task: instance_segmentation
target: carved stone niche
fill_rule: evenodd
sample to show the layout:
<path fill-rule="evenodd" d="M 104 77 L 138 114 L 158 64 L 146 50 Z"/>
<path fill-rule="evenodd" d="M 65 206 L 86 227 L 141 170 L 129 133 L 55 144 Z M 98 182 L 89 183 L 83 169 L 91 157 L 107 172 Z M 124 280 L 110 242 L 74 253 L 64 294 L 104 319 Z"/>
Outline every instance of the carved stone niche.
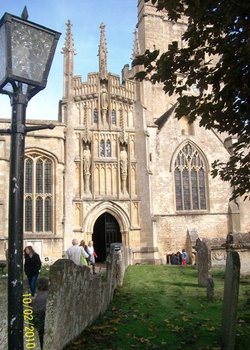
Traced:
<path fill-rule="evenodd" d="M 122 144 L 120 148 L 120 153 L 119 157 L 120 163 L 120 167 L 121 185 L 121 190 L 122 194 L 126 194 L 127 192 L 127 186 L 128 168 L 128 155 L 127 150 L 125 144 Z"/>
<path fill-rule="evenodd" d="M 90 193 L 90 179 L 92 167 L 92 162 L 91 145 L 89 142 L 83 142 L 83 169 L 84 187 L 84 191 L 86 194 Z"/>

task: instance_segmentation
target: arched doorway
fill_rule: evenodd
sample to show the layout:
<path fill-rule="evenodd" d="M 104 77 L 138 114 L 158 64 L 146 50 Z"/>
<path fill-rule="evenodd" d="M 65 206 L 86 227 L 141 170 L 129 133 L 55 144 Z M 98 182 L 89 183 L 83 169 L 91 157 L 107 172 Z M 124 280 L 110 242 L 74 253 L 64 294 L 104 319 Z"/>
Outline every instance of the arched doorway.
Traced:
<path fill-rule="evenodd" d="M 119 225 L 116 219 L 109 213 L 106 212 L 100 216 L 96 221 L 94 225 L 93 234 L 93 241 L 96 253 L 97 253 L 98 257 L 96 260 L 97 262 L 101 262 L 105 261 L 109 252 L 111 243 L 117 242 L 122 243 L 121 236 Z"/>

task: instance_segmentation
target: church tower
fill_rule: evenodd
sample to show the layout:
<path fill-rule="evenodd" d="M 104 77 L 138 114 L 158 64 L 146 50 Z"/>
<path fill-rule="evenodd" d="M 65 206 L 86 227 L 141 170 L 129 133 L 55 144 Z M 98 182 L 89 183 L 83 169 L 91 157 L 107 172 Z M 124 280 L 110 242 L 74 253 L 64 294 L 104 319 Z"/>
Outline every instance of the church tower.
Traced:
<path fill-rule="evenodd" d="M 175 116 L 175 108 L 177 103 L 177 95 L 170 96 L 164 92 L 161 84 L 153 84 L 146 78 L 141 82 L 136 81 L 136 102 L 135 106 L 137 127 L 137 135 L 136 152 L 140 174 L 140 178 L 144 176 L 144 187 L 141 180 L 138 184 L 138 190 L 141 200 L 142 221 L 150 217 L 151 222 L 146 224 L 142 231 L 147 245 L 153 248 L 155 262 L 157 258 L 156 252 L 158 248 L 161 260 L 168 254 L 179 251 L 185 247 L 191 255 L 192 249 L 188 245 L 193 232 L 197 233 L 200 238 L 225 238 L 232 226 L 229 208 L 230 186 L 218 178 L 212 179 L 211 174 L 211 163 L 216 159 L 227 161 L 229 154 L 224 145 L 225 136 L 214 133 L 199 126 L 199 119 L 192 124 L 188 124 L 188 116 L 183 116 L 179 121 Z M 133 56 L 140 55 L 147 49 L 152 50 L 159 49 L 161 54 L 166 51 L 172 42 L 177 42 L 179 47 L 183 47 L 182 36 L 188 23 L 186 18 L 173 22 L 168 19 L 166 11 L 158 11 L 150 1 L 146 3 L 142 0 L 138 0 L 138 21 L 135 36 Z M 131 73 L 132 77 L 141 67 L 133 67 Z M 142 172 L 143 167 L 147 172 Z"/>
<path fill-rule="evenodd" d="M 133 80 L 125 79 L 121 84 L 119 76 L 108 72 L 108 53 L 106 41 L 105 26 L 102 22 L 100 28 L 100 41 L 98 53 L 99 59 L 99 72 L 88 74 L 87 82 L 83 82 L 80 76 L 73 74 L 73 65 L 74 49 L 70 23 L 68 23 L 65 46 L 63 50 L 64 58 L 64 97 L 61 104 L 61 111 L 62 119 L 66 124 L 66 159 L 65 184 L 65 201 L 67 209 L 65 213 L 65 247 L 70 245 L 72 238 L 93 240 L 100 259 L 105 260 L 111 242 L 121 242 L 126 245 L 133 244 L 138 245 L 137 241 L 140 241 L 140 201 L 137 191 L 138 176 L 137 161 L 135 150 L 135 84 Z"/>
<path fill-rule="evenodd" d="M 160 84 L 152 84 L 147 78 L 141 82 L 134 80 L 134 75 L 141 68 L 124 65 L 121 78 L 108 70 L 108 48 L 104 23 L 100 24 L 99 46 L 96 42 L 99 63 L 97 72 L 89 73 L 85 82 L 74 71 L 74 59 L 76 52 L 73 37 L 72 25 L 69 20 L 66 25 L 66 35 L 63 50 L 63 92 L 59 107 L 59 118 L 53 130 L 34 131 L 27 135 L 25 152 L 24 215 L 24 245 L 33 245 L 44 261 L 52 261 L 62 257 L 62 253 L 70 246 L 73 238 L 87 242 L 93 240 L 99 262 L 105 262 L 112 242 L 121 243 L 131 251 L 131 264 L 142 263 L 165 263 L 167 256 L 184 248 L 191 254 L 196 239 L 225 239 L 229 232 L 249 232 L 249 205 L 240 201 L 233 203 L 229 201 L 231 190 L 229 184 L 211 176 L 211 164 L 216 159 L 227 162 L 232 144 L 226 144 L 226 136 L 199 126 L 199 118 L 192 124 L 188 124 L 189 117 L 184 115 L 178 120 L 175 115 L 177 96 L 165 94 Z M 134 39 L 133 57 L 144 53 L 146 49 L 164 52 L 174 40 L 181 48 L 184 44 L 181 39 L 186 27 L 186 18 L 173 22 L 169 21 L 166 11 L 157 11 L 150 1 L 137 0 L 138 19 Z M 0 258 L 4 259 L 7 246 L 8 218 L 8 179 L 10 139 L 8 135 L 1 135 L 0 143 Z M 216 262 L 223 263 L 224 255 L 220 252 L 210 257 Z M 9 121 L 0 120 L 1 129 L 9 128 Z M 27 125 L 34 126 L 43 121 L 28 120 Z M 186 93 L 196 94 L 190 90 Z"/>

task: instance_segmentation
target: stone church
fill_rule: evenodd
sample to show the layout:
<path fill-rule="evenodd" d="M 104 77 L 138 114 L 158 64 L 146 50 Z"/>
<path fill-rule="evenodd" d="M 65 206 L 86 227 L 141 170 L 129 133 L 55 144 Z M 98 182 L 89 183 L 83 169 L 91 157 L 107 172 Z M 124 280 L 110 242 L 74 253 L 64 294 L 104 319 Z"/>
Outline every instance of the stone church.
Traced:
<path fill-rule="evenodd" d="M 134 263 L 161 263 L 166 261 L 166 255 L 186 247 L 188 233 L 194 229 L 201 238 L 226 238 L 228 232 L 248 232 L 250 224 L 248 204 L 240 201 L 231 203 L 229 199 L 231 191 L 229 184 L 211 176 L 211 164 L 215 159 L 228 160 L 232 140 L 224 135 L 199 127 L 199 120 L 190 125 L 186 115 L 179 120 L 175 118 L 176 96 L 165 95 L 161 85 L 153 85 L 147 80 L 140 82 L 133 79 L 138 67 L 132 68 L 127 64 L 122 68 L 122 76 L 108 72 L 108 61 L 105 25 L 100 24 L 99 59 L 99 72 L 89 73 L 86 82 L 74 71 L 74 60 L 75 50 L 71 22 L 68 20 L 63 51 L 64 66 L 63 71 L 64 82 L 63 95 L 59 105 L 59 117 L 50 116 L 56 127 L 52 130 L 33 131 L 26 135 L 24 199 L 24 245 L 32 244 L 44 261 L 53 261 L 61 257 L 70 245 L 73 238 L 86 241 L 93 240 L 99 261 L 105 261 L 112 242 L 120 242 L 131 249 Z M 159 48 L 165 52 L 172 40 L 183 46 L 181 37 L 186 27 L 185 21 L 174 23 L 168 20 L 165 12 L 157 12 L 154 6 L 142 0 L 138 0 L 138 19 L 134 42 L 133 57 L 149 49 Z M 0 259 L 4 259 L 4 253 L 7 247 L 10 136 L 0 134 Z M 10 122 L 4 118 L 0 122 L 0 129 L 8 128 Z M 41 124 L 45 121 L 27 120 L 28 125 Z M 190 89 L 189 94 L 198 93 Z"/>

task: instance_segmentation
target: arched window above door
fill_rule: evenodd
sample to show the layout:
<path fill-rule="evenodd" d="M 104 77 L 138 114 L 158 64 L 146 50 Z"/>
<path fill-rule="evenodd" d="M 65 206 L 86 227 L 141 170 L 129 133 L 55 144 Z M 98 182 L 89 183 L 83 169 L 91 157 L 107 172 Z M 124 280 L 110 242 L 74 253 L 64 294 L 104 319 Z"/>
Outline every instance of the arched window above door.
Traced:
<path fill-rule="evenodd" d="M 176 209 L 177 211 L 188 210 L 207 210 L 207 205 L 208 200 L 207 198 L 208 194 L 207 187 L 207 171 L 205 159 L 204 157 L 195 145 L 188 141 L 180 150 L 177 155 L 174 162 L 174 175 L 175 187 Z"/>
<path fill-rule="evenodd" d="M 99 148 L 99 157 L 111 157 L 111 141 L 108 139 L 106 142 L 103 138 L 101 141 L 100 139 Z"/>

